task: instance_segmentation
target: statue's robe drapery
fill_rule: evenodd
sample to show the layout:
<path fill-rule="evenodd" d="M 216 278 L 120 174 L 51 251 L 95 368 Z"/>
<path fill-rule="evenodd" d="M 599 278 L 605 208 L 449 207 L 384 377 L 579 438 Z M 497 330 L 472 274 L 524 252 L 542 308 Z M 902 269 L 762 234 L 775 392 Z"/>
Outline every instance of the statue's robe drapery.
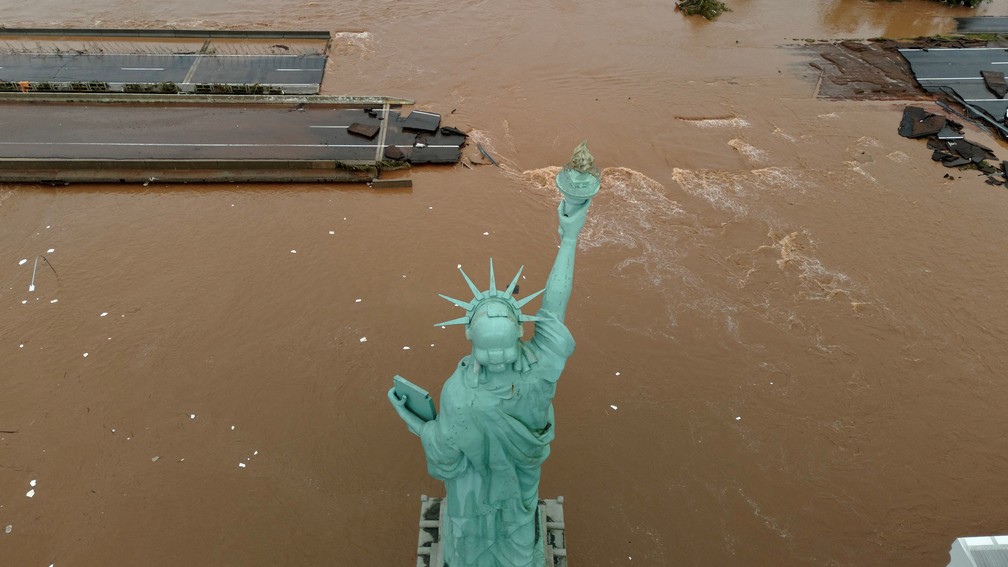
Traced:
<path fill-rule="evenodd" d="M 439 416 L 423 426 L 421 436 L 430 475 L 446 483 L 446 523 L 442 528 L 442 543 L 448 567 L 491 566 L 528 567 L 532 565 L 537 544 L 535 527 L 541 466 L 549 454 L 554 432 L 553 399 L 559 377 L 575 346 L 573 338 L 563 323 L 546 310 L 540 310 L 533 337 L 522 345 L 518 362 L 504 372 L 488 374 L 484 369 L 478 369 L 472 355 L 464 357 L 442 389 Z"/>

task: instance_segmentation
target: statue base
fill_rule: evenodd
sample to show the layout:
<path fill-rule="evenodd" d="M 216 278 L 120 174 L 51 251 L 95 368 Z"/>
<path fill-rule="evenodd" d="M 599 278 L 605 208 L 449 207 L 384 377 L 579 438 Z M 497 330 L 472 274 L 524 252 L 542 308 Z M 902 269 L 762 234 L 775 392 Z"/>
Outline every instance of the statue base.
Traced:
<path fill-rule="evenodd" d="M 564 529 L 563 496 L 553 499 L 539 501 L 539 525 L 540 539 L 545 545 L 544 549 L 545 559 L 543 567 L 568 567 Z M 443 498 L 433 498 L 423 495 L 421 499 L 421 510 L 419 524 L 419 534 L 416 567 L 444 567 L 440 537 L 443 515 L 441 510 Z"/>

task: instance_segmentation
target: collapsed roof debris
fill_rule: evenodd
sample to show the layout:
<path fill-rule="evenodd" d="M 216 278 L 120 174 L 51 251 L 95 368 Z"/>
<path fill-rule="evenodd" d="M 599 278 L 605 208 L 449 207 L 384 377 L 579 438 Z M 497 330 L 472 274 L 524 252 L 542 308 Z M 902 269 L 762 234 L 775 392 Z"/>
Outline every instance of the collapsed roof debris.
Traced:
<path fill-rule="evenodd" d="M 916 79 L 925 91 L 939 95 L 948 103 L 955 103 L 962 107 L 965 117 L 972 121 L 979 121 L 993 128 L 1003 139 L 1008 140 L 1008 127 L 1005 123 L 1008 101 L 1003 98 L 1008 91 L 1004 74 L 999 66 L 1006 62 L 1008 54 L 1004 47 L 980 47 L 958 48 L 899 49 L 900 53 L 909 63 Z"/>
<path fill-rule="evenodd" d="M 986 161 L 997 159 L 992 150 L 980 144 L 966 140 L 962 133 L 963 125 L 939 115 L 931 113 L 920 107 L 906 106 L 898 131 L 901 136 L 912 139 L 927 138 L 927 147 L 932 150 L 932 159 L 942 163 L 946 168 L 976 169 L 988 176 L 987 183 L 993 185 L 1004 185 L 1007 179 L 1005 170 L 1008 165 L 1003 161 L 1000 170 Z"/>

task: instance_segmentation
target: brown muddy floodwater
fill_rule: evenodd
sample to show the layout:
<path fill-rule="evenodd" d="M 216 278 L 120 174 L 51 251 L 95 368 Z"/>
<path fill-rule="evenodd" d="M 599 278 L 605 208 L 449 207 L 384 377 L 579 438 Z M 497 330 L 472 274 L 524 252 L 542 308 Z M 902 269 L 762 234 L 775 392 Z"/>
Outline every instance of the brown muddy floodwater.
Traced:
<path fill-rule="evenodd" d="M 973 12 L 928 1 L 727 0 L 733 10 L 714 23 L 683 17 L 668 2 L 178 0 L 40 0 L 5 6 L 6 26 L 316 29 L 337 31 L 323 91 L 331 94 L 405 96 L 472 133 L 504 167 L 415 168 L 412 191 L 330 186 L 0 186 L 0 528 L 0 564 L 14 566 L 412 565 L 420 497 L 443 489 L 426 474 L 420 446 L 390 409 L 384 394 L 396 372 L 436 392 L 467 347 L 460 329 L 431 326 L 456 314 L 436 293 L 465 294 L 459 263 L 483 286 L 489 256 L 503 275 L 525 264 L 529 292 L 545 281 L 557 244 L 551 177 L 586 137 L 605 175 L 581 245 L 568 321 L 578 342 L 555 401 L 558 435 L 543 472 L 542 496 L 565 495 L 571 565 L 886 566 L 944 565 L 957 536 L 1008 533 L 1008 354 L 1008 191 L 986 185 L 976 172 L 946 174 L 920 142 L 897 136 L 902 103 L 816 100 L 813 54 L 792 46 L 807 38 L 903 37 L 952 31 L 955 15 L 1008 14 L 1008 0 L 996 0 Z M 1008 159 L 1008 147 L 971 130 L 970 136 Z M 28 292 L 35 255 L 42 255 L 34 291 Z"/>

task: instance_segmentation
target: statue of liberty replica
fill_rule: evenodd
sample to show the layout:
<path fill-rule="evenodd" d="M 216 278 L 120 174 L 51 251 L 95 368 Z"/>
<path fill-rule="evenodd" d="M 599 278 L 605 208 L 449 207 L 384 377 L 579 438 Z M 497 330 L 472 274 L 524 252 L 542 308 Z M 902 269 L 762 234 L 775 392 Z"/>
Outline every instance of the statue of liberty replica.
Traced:
<path fill-rule="evenodd" d="M 465 315 L 437 325 L 463 325 L 473 351 L 461 359 L 442 389 L 439 414 L 435 414 L 430 397 L 398 382 L 388 393 L 389 400 L 410 431 L 421 438 L 429 474 L 445 483 L 447 496 L 442 503 L 441 554 L 447 567 L 545 567 L 544 544 L 537 521 L 541 465 L 549 455 L 555 427 L 552 403 L 558 380 L 576 343 L 563 321 L 572 289 L 576 242 L 584 225 L 591 198 L 599 190 L 600 176 L 585 142 L 581 142 L 569 164 L 557 175 L 557 186 L 565 196 L 558 208 L 560 247 L 544 289 L 519 300 L 513 297 L 522 267 L 504 290 L 497 288 L 491 259 L 489 290 L 481 290 L 460 270 L 473 296 L 469 301 L 440 296 L 466 311 Z M 542 305 L 535 315 L 523 314 L 522 309 L 542 293 Z M 534 322 L 534 334 L 527 340 L 523 340 L 523 322 Z"/>

